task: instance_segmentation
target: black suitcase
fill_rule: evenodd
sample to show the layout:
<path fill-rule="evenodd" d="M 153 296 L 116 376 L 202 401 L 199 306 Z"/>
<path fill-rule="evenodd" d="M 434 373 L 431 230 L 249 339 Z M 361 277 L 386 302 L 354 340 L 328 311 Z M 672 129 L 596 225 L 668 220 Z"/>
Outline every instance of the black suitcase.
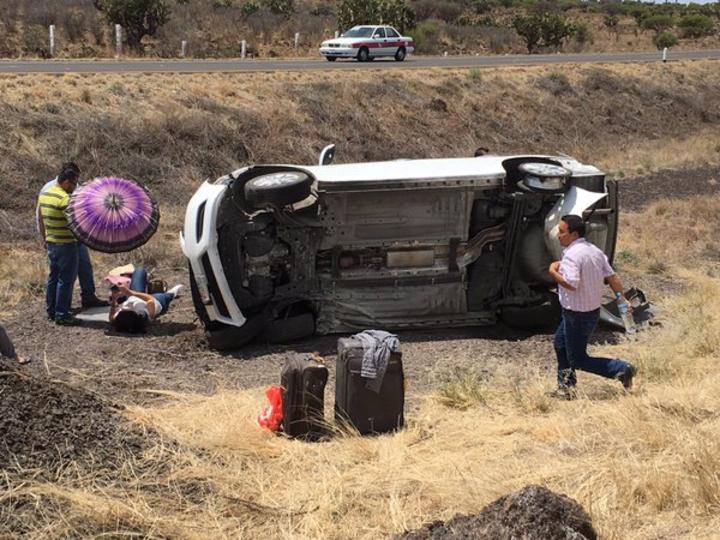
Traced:
<path fill-rule="evenodd" d="M 338 353 L 336 365 L 335 415 L 336 421 L 348 423 L 356 428 L 360 434 L 381 433 L 397 430 L 404 425 L 404 376 L 401 352 L 392 353 L 378 393 L 367 388 L 368 379 L 361 377 L 361 371 L 363 356 L 363 348 L 360 341 L 352 338 L 340 338 L 338 342 Z"/>
<path fill-rule="evenodd" d="M 283 416 L 282 425 L 284 433 L 291 437 L 295 437 L 310 440 L 319 440 L 326 432 L 326 423 L 324 419 L 324 392 L 328 377 L 328 369 L 316 356 L 297 354 L 288 358 L 281 372 L 281 385 L 283 389 Z"/>

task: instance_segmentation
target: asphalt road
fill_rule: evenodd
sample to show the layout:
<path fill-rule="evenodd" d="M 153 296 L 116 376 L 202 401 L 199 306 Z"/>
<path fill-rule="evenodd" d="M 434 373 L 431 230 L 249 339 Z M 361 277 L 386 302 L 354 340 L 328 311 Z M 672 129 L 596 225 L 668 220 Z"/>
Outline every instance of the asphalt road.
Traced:
<path fill-rule="evenodd" d="M 474 67 L 509 66 L 572 63 L 591 63 L 644 62 L 661 61 L 661 51 L 642 52 L 587 54 L 513 55 L 430 57 L 422 56 L 409 57 L 405 62 L 396 62 L 389 58 L 366 63 L 359 63 L 353 60 L 341 60 L 331 63 L 321 59 L 261 60 L 256 59 L 212 60 L 122 60 L 76 61 L 55 60 L 47 61 L 0 61 L 0 73 L 47 73 L 51 74 L 70 73 L 106 73 L 110 72 L 173 73 L 252 72 L 363 69 L 469 68 Z M 710 59 L 720 59 L 720 48 L 696 51 L 670 51 L 667 56 L 667 61 Z"/>

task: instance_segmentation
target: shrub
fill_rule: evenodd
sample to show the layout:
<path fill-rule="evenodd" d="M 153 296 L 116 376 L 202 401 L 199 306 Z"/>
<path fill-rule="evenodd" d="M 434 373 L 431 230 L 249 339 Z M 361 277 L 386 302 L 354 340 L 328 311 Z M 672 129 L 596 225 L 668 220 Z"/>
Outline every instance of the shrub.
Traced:
<path fill-rule="evenodd" d="M 295 11 L 294 2 L 293 0 L 261 0 L 262 6 L 266 8 L 270 13 L 282 15 L 286 16 L 290 16 Z"/>
<path fill-rule="evenodd" d="M 338 7 L 338 24 L 340 28 L 345 29 L 362 24 L 375 24 L 379 22 L 393 26 L 403 33 L 409 28 L 413 27 L 415 23 L 415 13 L 409 6 L 405 0 L 342 0 Z"/>
<path fill-rule="evenodd" d="M 713 21 L 707 16 L 699 14 L 693 14 L 682 17 L 677 25 L 682 29 L 683 37 L 696 38 L 712 34 L 714 29 Z"/>
<path fill-rule="evenodd" d="M 425 20 L 418 24 L 415 28 L 411 30 L 411 34 L 415 43 L 416 51 L 422 53 L 429 53 L 436 52 L 437 44 L 437 39 L 439 28 L 439 24 L 437 21 L 429 20 Z"/>
<path fill-rule="evenodd" d="M 260 9 L 257 3 L 256 3 L 251 0 L 246 2 L 241 6 L 240 11 L 243 16 L 247 16 L 251 15 L 256 12 Z"/>
<path fill-rule="evenodd" d="M 641 27 L 647 30 L 652 30 L 659 34 L 673 27 L 674 23 L 674 19 L 671 15 L 663 14 L 654 14 L 642 20 Z"/>
<path fill-rule="evenodd" d="M 668 31 L 664 31 L 659 34 L 652 39 L 654 43 L 659 50 L 665 48 L 665 47 L 669 48 L 677 44 L 678 38 L 672 33 Z"/>
<path fill-rule="evenodd" d="M 592 43 L 593 39 L 592 34 L 586 24 L 582 23 L 579 23 L 574 26 L 573 33 L 575 39 L 578 43 L 583 45 L 587 43 Z"/>
<path fill-rule="evenodd" d="M 88 27 L 86 14 L 82 12 L 74 10 L 69 10 L 63 13 L 62 20 L 63 27 L 70 42 L 74 43 L 80 41 L 83 37 Z"/>

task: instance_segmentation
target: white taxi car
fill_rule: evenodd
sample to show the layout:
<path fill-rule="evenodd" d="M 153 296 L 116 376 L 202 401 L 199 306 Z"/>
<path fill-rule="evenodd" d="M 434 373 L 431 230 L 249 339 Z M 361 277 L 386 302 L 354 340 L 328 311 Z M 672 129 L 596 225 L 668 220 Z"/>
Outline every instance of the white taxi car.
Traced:
<path fill-rule="evenodd" d="M 396 61 L 403 61 L 407 55 L 414 52 L 414 42 L 412 38 L 403 36 L 393 27 L 382 25 L 362 25 L 353 27 L 337 38 L 325 41 L 321 44 L 320 53 L 325 56 L 328 61 L 334 61 L 338 58 L 354 58 L 361 62 L 369 61 L 379 57 L 394 57 Z"/>

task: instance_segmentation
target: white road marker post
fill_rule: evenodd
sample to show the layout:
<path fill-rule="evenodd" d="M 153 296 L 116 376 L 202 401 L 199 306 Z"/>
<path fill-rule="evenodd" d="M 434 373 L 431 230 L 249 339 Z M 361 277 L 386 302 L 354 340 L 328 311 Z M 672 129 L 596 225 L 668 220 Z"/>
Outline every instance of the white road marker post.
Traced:
<path fill-rule="evenodd" d="M 337 30 L 336 29 L 334 33 L 334 37 L 336 40 L 339 36 L 339 31 Z"/>
<path fill-rule="evenodd" d="M 298 32 L 296 32 L 294 38 L 294 49 L 297 51 L 299 44 L 300 37 L 300 33 Z"/>
<path fill-rule="evenodd" d="M 54 56 L 55 54 L 55 25 L 53 24 L 49 26 L 49 52 L 50 56 Z"/>
<path fill-rule="evenodd" d="M 122 54 L 122 27 L 120 24 L 116 24 L 115 27 L 116 49 L 116 57 L 119 58 Z"/>
<path fill-rule="evenodd" d="M 187 45 L 187 41 L 186 40 L 182 40 L 181 43 L 181 49 L 180 54 L 181 58 L 185 58 L 186 54 Z"/>
<path fill-rule="evenodd" d="M 665 47 L 663 48 L 662 57 L 662 61 L 665 63 L 667 60 L 667 47 Z"/>
<path fill-rule="evenodd" d="M 241 43 L 241 58 L 244 59 L 246 58 L 246 54 L 247 44 L 246 40 L 242 40 Z"/>

